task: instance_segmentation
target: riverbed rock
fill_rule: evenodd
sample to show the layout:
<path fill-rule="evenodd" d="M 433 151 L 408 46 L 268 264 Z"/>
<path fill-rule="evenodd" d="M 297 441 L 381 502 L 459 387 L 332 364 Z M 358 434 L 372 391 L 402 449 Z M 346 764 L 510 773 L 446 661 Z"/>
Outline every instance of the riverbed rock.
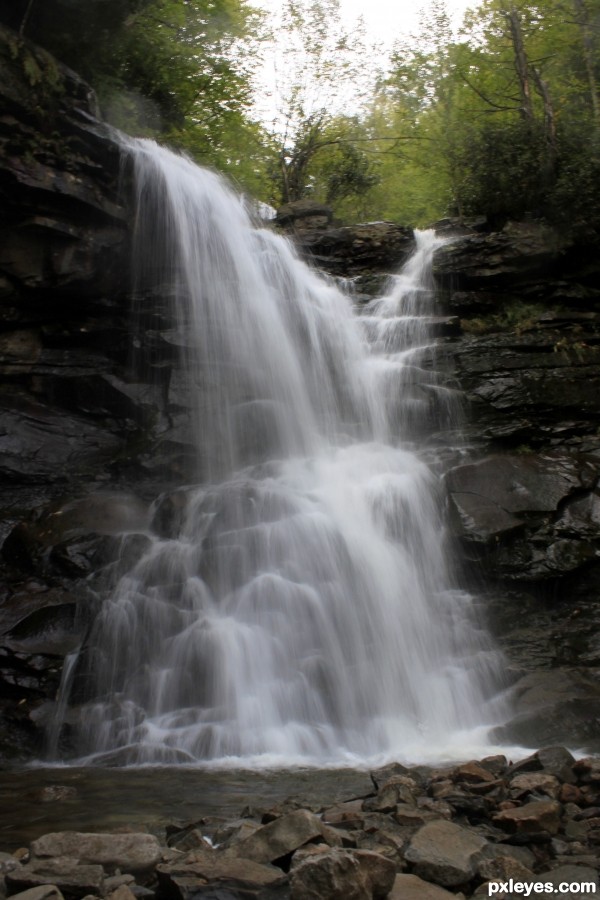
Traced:
<path fill-rule="evenodd" d="M 177 900 L 187 900 L 210 889 L 223 891 L 225 896 L 237 896 L 254 896 L 258 890 L 278 887 L 287 881 L 287 876 L 279 868 L 225 853 L 221 854 L 214 851 L 195 851 L 178 862 L 159 865 L 156 870 L 162 895 Z"/>
<path fill-rule="evenodd" d="M 389 895 L 395 879 L 396 871 L 393 862 L 379 854 L 366 851 L 334 850 L 309 856 L 292 870 L 290 881 L 290 900 L 382 900 Z"/>
<path fill-rule="evenodd" d="M 19 898 L 19 900 L 64 900 L 64 896 L 61 892 L 55 885 L 49 884 L 31 888 L 13 895 L 15 898 Z"/>
<path fill-rule="evenodd" d="M 474 875 L 479 854 L 486 844 L 485 840 L 473 831 L 444 820 L 437 820 L 423 825 L 411 840 L 405 855 L 408 862 L 412 865 L 415 875 L 445 887 L 457 886 L 469 881 Z"/>
<path fill-rule="evenodd" d="M 314 814 L 306 810 L 300 809 L 287 814 L 261 827 L 248 837 L 236 843 L 234 848 L 237 855 L 241 857 L 263 863 L 272 862 L 283 857 L 309 842 L 322 838 L 323 830 L 321 820 Z"/>
<path fill-rule="evenodd" d="M 494 816 L 494 822 L 502 828 L 513 834 L 539 834 L 545 832 L 552 835 L 558 832 L 560 824 L 560 804 L 551 800 L 535 800 L 518 807 L 501 811 Z"/>
<path fill-rule="evenodd" d="M 388 900 L 449 900 L 456 895 L 439 886 L 426 881 L 413 874 L 397 874 L 391 891 L 388 896 Z"/>
<path fill-rule="evenodd" d="M 37 860 L 16 868 L 6 874 L 5 879 L 8 893 L 13 894 L 53 884 L 67 898 L 73 898 L 77 900 L 87 895 L 102 896 L 104 887 L 104 871 L 101 865 L 81 865 L 78 858 L 58 857 L 53 859 Z"/>
<path fill-rule="evenodd" d="M 109 872 L 116 869 L 135 874 L 148 872 L 160 861 L 162 853 L 160 845 L 156 837 L 143 833 L 111 834 L 99 833 L 57 832 L 45 835 L 32 843 L 31 850 L 33 857 L 39 860 L 58 857 L 74 857 L 84 864 L 103 866 Z"/>

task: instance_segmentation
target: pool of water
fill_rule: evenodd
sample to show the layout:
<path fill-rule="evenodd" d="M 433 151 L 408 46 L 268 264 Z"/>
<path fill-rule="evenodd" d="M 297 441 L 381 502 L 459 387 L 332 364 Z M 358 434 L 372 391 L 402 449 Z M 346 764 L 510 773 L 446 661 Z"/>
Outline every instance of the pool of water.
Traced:
<path fill-rule="evenodd" d="M 91 768 L 29 768 L 0 771 L 0 850 L 11 851 L 23 846 L 46 832 L 66 830 L 99 831 L 131 827 L 149 831 L 163 840 L 165 826 L 171 823 L 187 824 L 204 818 L 223 820 L 235 819 L 246 807 L 261 811 L 289 798 L 297 799 L 304 805 L 317 808 L 368 794 L 373 787 L 368 773 L 349 769 L 337 770 L 295 770 L 264 772 L 237 770 L 211 770 L 180 767 L 165 768 L 97 769 Z M 69 790 L 48 790 L 54 786 Z"/>

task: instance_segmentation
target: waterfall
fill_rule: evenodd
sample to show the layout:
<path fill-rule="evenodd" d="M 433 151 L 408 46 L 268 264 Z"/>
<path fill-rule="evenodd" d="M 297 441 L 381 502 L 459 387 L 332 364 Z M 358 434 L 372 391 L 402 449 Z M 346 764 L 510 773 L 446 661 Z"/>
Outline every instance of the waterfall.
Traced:
<path fill-rule="evenodd" d="M 431 258 L 440 241 L 431 231 L 419 235 L 415 254 L 385 294 L 355 314 L 349 297 L 298 259 L 290 243 L 270 231 L 254 227 L 241 202 L 216 175 L 148 141 L 134 141 L 126 149 L 135 171 L 138 280 L 172 296 L 176 339 L 183 349 L 195 461 L 194 483 L 177 493 L 183 507 L 179 526 L 150 535 L 149 548 L 102 604 L 76 675 L 80 705 L 79 753 L 95 760 L 119 751 L 121 761 L 201 761 L 328 762 L 390 756 L 401 759 L 442 758 L 493 722 L 496 655 L 473 610 L 473 599 L 454 584 L 446 554 L 436 477 L 414 449 L 415 435 L 430 427 L 434 400 L 442 409 L 445 389 L 430 366 Z M 156 501 L 157 516 L 170 498 Z"/>

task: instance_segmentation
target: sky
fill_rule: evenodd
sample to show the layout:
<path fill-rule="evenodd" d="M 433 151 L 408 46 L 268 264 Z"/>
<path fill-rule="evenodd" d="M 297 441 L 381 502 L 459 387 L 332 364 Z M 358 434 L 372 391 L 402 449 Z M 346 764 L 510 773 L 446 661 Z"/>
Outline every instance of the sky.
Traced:
<path fill-rule="evenodd" d="M 405 37 L 412 32 L 418 31 L 420 13 L 427 10 L 430 5 L 429 0 L 340 0 L 340 4 L 343 24 L 350 30 L 361 15 L 366 29 L 366 38 L 368 42 L 382 49 L 382 57 L 377 61 L 383 63 L 395 40 Z M 276 117 L 273 87 L 277 77 L 275 73 L 277 68 L 285 68 L 285 53 L 281 46 L 275 46 L 266 56 L 257 84 L 258 91 L 255 104 L 255 111 L 265 123 L 272 122 Z M 460 26 L 466 9 L 478 6 L 479 0 L 445 0 L 445 5 L 456 29 Z M 264 9 L 276 17 L 282 6 L 282 0 L 252 0 L 253 5 Z"/>
<path fill-rule="evenodd" d="M 413 31 L 418 25 L 419 12 L 430 6 L 427 0 L 340 0 L 342 13 L 347 25 L 352 24 L 361 14 L 364 19 L 368 34 L 375 41 L 391 46 L 395 38 Z M 477 0 L 446 0 L 446 8 L 454 20 L 455 24 L 459 25 L 467 8 L 477 6 Z M 270 11 L 275 11 L 281 7 L 281 0 L 253 0 L 254 4 Z"/>

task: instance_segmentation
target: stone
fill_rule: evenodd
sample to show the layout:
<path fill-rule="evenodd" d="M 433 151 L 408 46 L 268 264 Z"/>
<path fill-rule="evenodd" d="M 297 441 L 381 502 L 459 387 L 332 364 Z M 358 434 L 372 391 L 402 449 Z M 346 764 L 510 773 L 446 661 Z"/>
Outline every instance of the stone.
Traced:
<path fill-rule="evenodd" d="M 109 893 L 107 893 L 107 900 L 135 900 L 135 895 L 132 891 L 129 886 L 125 884 L 121 884 Z"/>
<path fill-rule="evenodd" d="M 37 859 L 69 856 L 89 865 L 99 864 L 109 871 L 117 869 L 133 874 L 150 872 L 160 860 L 162 853 L 161 847 L 156 837 L 145 833 L 108 834 L 101 833 L 54 832 L 43 836 L 31 843 L 31 853 Z"/>
<path fill-rule="evenodd" d="M 547 800 L 531 801 L 522 806 L 502 811 L 493 816 L 493 821 L 503 829 L 514 834 L 538 834 L 543 831 L 554 836 L 558 831 L 560 826 L 560 804 L 555 801 Z"/>
<path fill-rule="evenodd" d="M 516 776 L 510 780 L 508 787 L 510 797 L 519 799 L 531 793 L 540 794 L 544 794 L 554 799 L 557 799 L 561 786 L 559 780 L 554 776 L 543 773 L 526 773 Z"/>
<path fill-rule="evenodd" d="M 53 802 L 62 802 L 75 799 L 78 797 L 78 793 L 77 789 L 71 786 L 56 784 L 58 785 L 49 785 L 41 789 L 39 795 L 39 800 L 44 803 Z"/>
<path fill-rule="evenodd" d="M 507 881 L 511 878 L 516 881 L 527 881 L 534 877 L 533 871 L 523 865 L 511 856 L 497 856 L 494 858 L 480 860 L 477 869 L 477 874 L 486 881 Z"/>
<path fill-rule="evenodd" d="M 388 900 L 450 900 L 456 896 L 455 894 L 450 892 L 439 886 L 425 881 L 417 876 L 412 874 L 397 874 L 391 891 L 388 896 Z"/>
<path fill-rule="evenodd" d="M 17 897 L 21 900 L 64 900 L 63 894 L 61 892 L 55 885 L 49 884 L 51 885 L 42 885 L 38 887 L 34 887 L 14 895 L 13 896 Z"/>
<path fill-rule="evenodd" d="M 379 854 L 368 851 L 354 851 L 333 849 L 325 853 L 312 855 L 292 870 L 290 880 L 290 900 L 378 900 L 387 897 L 394 883 L 396 868 L 392 861 Z"/>
<path fill-rule="evenodd" d="M 442 817 L 439 813 L 426 809 L 420 808 L 407 804 L 402 803 L 397 805 L 392 817 L 398 824 L 402 826 L 419 827 L 431 820 Z"/>
<path fill-rule="evenodd" d="M 304 231 L 295 238 L 301 253 L 327 272 L 351 277 L 367 273 L 396 270 L 414 249 L 414 239 L 412 229 L 388 222 L 374 222 L 341 227 L 314 228 Z"/>
<path fill-rule="evenodd" d="M 364 801 L 363 805 L 364 811 L 387 812 L 393 812 L 398 804 L 403 804 L 414 805 L 419 791 L 418 787 L 415 781 L 409 777 L 400 775 L 392 778 L 381 786 L 376 796 L 368 799 Z"/>
<path fill-rule="evenodd" d="M 232 849 L 238 856 L 258 862 L 272 862 L 283 857 L 310 842 L 323 838 L 321 819 L 307 810 L 301 809 L 287 814 L 257 829 L 254 833 L 233 845 Z"/>
<path fill-rule="evenodd" d="M 179 862 L 158 865 L 156 869 L 161 894 L 166 897 L 181 900 L 191 898 L 211 884 L 217 885 L 221 889 L 254 890 L 260 888 L 275 888 L 285 883 L 288 879 L 281 869 L 232 855 L 228 851 L 218 852 L 195 851 L 189 854 Z"/>
<path fill-rule="evenodd" d="M 363 800 L 353 800 L 338 804 L 325 810 L 322 814 L 322 819 L 326 824 L 335 825 L 343 825 L 346 829 L 361 828 L 364 820 L 363 805 Z"/>
<path fill-rule="evenodd" d="M 101 865 L 89 865 L 81 864 L 77 858 L 59 857 L 54 859 L 34 860 L 27 864 L 16 868 L 7 873 L 5 877 L 8 892 L 12 894 L 26 891 L 33 888 L 38 888 L 49 885 L 53 885 L 68 898 L 81 898 L 88 894 L 96 896 L 102 896 L 104 891 L 104 871 Z"/>
<path fill-rule="evenodd" d="M 551 884 L 557 893 L 561 884 L 573 884 L 577 886 L 575 890 L 560 894 L 561 899 L 572 900 L 597 893 L 600 886 L 600 881 L 597 868 L 592 868 L 585 865 L 563 865 L 551 870 L 542 872 L 536 875 L 536 880 Z M 588 884 L 587 890 L 582 890 L 583 884 Z"/>
<path fill-rule="evenodd" d="M 472 761 L 456 768 L 453 772 L 453 779 L 458 782 L 462 782 L 468 784 L 473 784 L 490 783 L 495 781 L 494 775 L 479 763 Z"/>
<path fill-rule="evenodd" d="M 486 841 L 476 833 L 446 820 L 437 820 L 426 824 L 414 835 L 405 854 L 406 860 L 412 864 L 414 874 L 445 887 L 454 887 L 469 881 L 475 874 L 479 854 L 486 845 Z"/>

